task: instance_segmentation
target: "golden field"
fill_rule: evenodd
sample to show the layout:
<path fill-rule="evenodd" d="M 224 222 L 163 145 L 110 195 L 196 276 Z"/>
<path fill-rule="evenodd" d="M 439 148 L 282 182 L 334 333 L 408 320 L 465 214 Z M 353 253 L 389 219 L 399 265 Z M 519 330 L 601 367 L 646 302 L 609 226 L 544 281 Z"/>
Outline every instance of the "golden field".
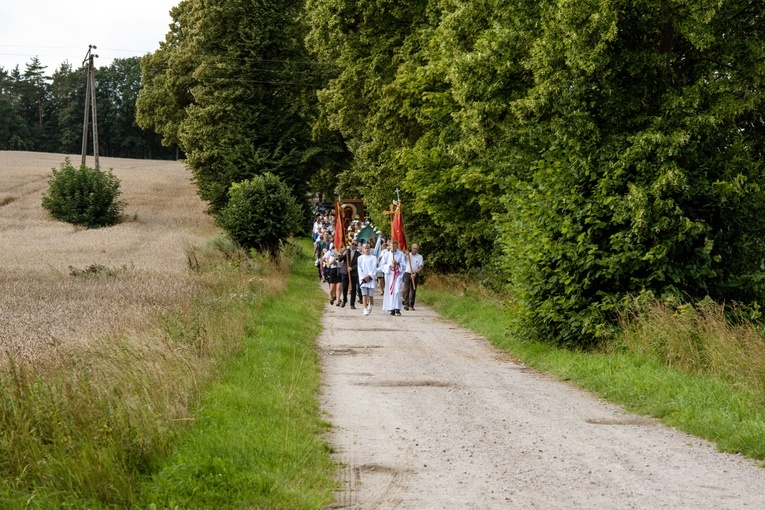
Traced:
<path fill-rule="evenodd" d="M 53 167 L 58 168 L 67 156 L 58 154 L 0 151 L 0 287 L 0 352 L 32 359 L 53 347 L 112 337 L 140 329 L 159 310 L 183 303 L 197 291 L 199 283 L 190 270 L 186 254 L 189 247 L 198 246 L 218 231 L 211 216 L 205 213 L 206 204 L 198 197 L 183 162 L 100 158 L 100 169 L 111 170 L 121 181 L 122 200 L 127 202 L 124 221 L 113 227 L 88 230 L 51 219 L 41 205 Z M 79 166 L 82 157 L 70 154 L 72 164 Z M 96 267 L 101 270 L 94 276 L 86 271 Z M 88 156 L 87 165 L 94 167 L 93 156 Z"/>

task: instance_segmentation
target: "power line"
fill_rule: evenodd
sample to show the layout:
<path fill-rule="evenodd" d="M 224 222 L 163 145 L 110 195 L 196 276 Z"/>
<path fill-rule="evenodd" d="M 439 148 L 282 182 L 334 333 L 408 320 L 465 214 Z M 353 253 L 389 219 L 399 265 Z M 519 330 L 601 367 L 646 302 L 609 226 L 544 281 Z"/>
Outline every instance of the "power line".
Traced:
<path fill-rule="evenodd" d="M 255 80 L 233 79 L 228 80 L 225 78 L 221 78 L 219 79 L 215 79 L 215 81 L 228 81 L 236 83 L 247 83 L 264 84 L 278 86 L 284 85 L 295 86 L 305 86 L 318 87 L 322 85 L 320 83 L 304 82 L 281 82 L 267 81 Z M 201 82 L 204 83 L 210 83 L 208 82 Z"/>
<path fill-rule="evenodd" d="M 57 46 L 45 45 L 41 46 L 33 45 L 8 45 L 0 44 L 0 48 L 28 48 L 32 52 L 37 49 L 49 49 L 64 50 L 81 51 L 80 47 Z M 151 53 L 152 50 L 121 49 L 115 48 L 102 48 L 102 51 L 110 51 L 134 53 Z M 0 55 L 13 55 L 15 54 L 0 53 Z"/>
<path fill-rule="evenodd" d="M 272 59 L 267 59 L 255 57 L 224 55 L 207 55 L 215 58 L 219 60 L 233 60 L 252 61 L 276 63 L 304 64 L 324 66 L 336 66 L 336 64 L 317 61 L 315 60 L 294 60 Z M 78 47 L 58 46 L 41 46 L 19 45 L 8 45 L 0 44 L 0 48 L 28 48 L 32 50 L 37 49 L 79 50 L 82 49 Z M 108 48 L 99 48 L 103 51 L 111 51 L 133 53 L 152 53 L 158 50 L 142 50 L 130 49 Z M 15 53 L 0 53 L 0 55 L 24 55 Z M 205 53 L 196 53 L 195 56 L 205 56 Z"/>
<path fill-rule="evenodd" d="M 251 63 L 278 63 L 294 65 L 306 65 L 331 68 L 340 68 L 341 66 L 335 63 L 327 63 L 315 61 L 282 60 L 264 59 L 260 59 L 248 57 L 224 57 L 213 55 L 196 54 L 195 57 L 203 57 L 205 56 L 220 61 Z"/>
<path fill-rule="evenodd" d="M 241 57 L 222 55 L 211 55 L 218 60 L 236 60 L 260 62 L 282 63 L 295 64 L 307 64 L 321 66 L 328 66 L 337 67 L 338 64 L 315 61 L 289 60 L 264 59 L 255 57 Z"/>
<path fill-rule="evenodd" d="M 34 45 L 23 45 L 15 44 L 11 45 L 5 44 L 0 44 L 0 48 L 8 47 L 11 48 L 36 48 L 59 49 L 65 49 L 78 50 L 76 49 L 82 49 L 78 47 L 56 46 L 44 45 L 40 46 Z"/>

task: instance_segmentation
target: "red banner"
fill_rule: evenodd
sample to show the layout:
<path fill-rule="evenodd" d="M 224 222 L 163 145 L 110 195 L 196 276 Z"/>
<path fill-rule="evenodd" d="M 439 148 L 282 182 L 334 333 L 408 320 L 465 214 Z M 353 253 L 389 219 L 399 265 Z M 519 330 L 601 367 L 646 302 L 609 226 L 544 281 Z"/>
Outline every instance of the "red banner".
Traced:
<path fill-rule="evenodd" d="M 399 247 L 402 251 L 406 252 L 408 248 L 404 230 L 404 223 L 401 208 L 401 203 L 398 202 L 391 224 L 391 235 L 393 240 L 398 241 Z"/>
<path fill-rule="evenodd" d="M 345 249 L 346 245 L 346 233 L 343 224 L 342 216 L 342 212 L 339 201 L 335 201 L 335 221 L 334 244 L 335 249 L 338 251 Z"/>

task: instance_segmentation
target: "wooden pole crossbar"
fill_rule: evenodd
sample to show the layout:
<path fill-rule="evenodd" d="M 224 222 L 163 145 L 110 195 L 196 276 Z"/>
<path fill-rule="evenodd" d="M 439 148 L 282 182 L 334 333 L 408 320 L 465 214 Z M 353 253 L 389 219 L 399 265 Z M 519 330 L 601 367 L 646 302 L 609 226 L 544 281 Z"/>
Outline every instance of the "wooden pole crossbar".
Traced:
<path fill-rule="evenodd" d="M 85 106 L 82 141 L 82 165 L 86 165 L 87 142 L 89 123 L 89 111 L 91 109 L 93 126 L 93 146 L 96 171 L 100 169 L 99 159 L 98 140 L 96 98 L 94 58 L 99 56 L 92 53 L 92 49 L 96 49 L 96 45 L 89 45 L 89 49 L 83 62 L 84 65 L 87 61 L 87 74 L 86 89 Z"/>
<path fill-rule="evenodd" d="M 390 204 L 389 209 L 388 211 L 383 211 L 382 214 L 389 215 L 393 215 L 395 214 L 394 205 L 392 204 Z"/>

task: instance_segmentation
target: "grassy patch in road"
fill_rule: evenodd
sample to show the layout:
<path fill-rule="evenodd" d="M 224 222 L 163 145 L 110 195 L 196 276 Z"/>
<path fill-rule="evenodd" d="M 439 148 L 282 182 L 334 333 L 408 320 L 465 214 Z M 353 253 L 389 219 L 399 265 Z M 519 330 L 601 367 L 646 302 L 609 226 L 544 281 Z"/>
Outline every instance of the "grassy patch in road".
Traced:
<path fill-rule="evenodd" d="M 329 425 L 321 421 L 317 399 L 320 377 L 315 341 L 321 327 L 320 320 L 325 298 L 316 282 L 312 260 L 302 259 L 294 267 L 285 292 L 277 298 L 265 302 L 252 319 L 256 324 L 254 333 L 245 340 L 242 351 L 224 370 L 223 377 L 206 389 L 200 410 L 191 431 L 178 442 L 174 452 L 146 488 L 143 498 L 148 508 L 257 508 L 312 509 L 321 508 L 332 502 L 333 470 L 323 433 Z"/>
<path fill-rule="evenodd" d="M 519 341 L 509 335 L 510 313 L 500 299 L 485 292 L 480 288 L 454 281 L 442 282 L 433 276 L 418 292 L 418 296 L 441 314 L 484 336 L 494 345 L 506 351 L 523 363 L 589 390 L 610 401 L 622 405 L 630 412 L 657 417 L 666 424 L 716 443 L 720 450 L 742 454 L 758 460 L 765 460 L 765 412 L 762 396 L 754 387 L 744 384 L 735 384 L 715 375 L 703 373 L 694 373 L 674 368 L 651 356 L 627 352 L 575 352 L 544 343 Z"/>

